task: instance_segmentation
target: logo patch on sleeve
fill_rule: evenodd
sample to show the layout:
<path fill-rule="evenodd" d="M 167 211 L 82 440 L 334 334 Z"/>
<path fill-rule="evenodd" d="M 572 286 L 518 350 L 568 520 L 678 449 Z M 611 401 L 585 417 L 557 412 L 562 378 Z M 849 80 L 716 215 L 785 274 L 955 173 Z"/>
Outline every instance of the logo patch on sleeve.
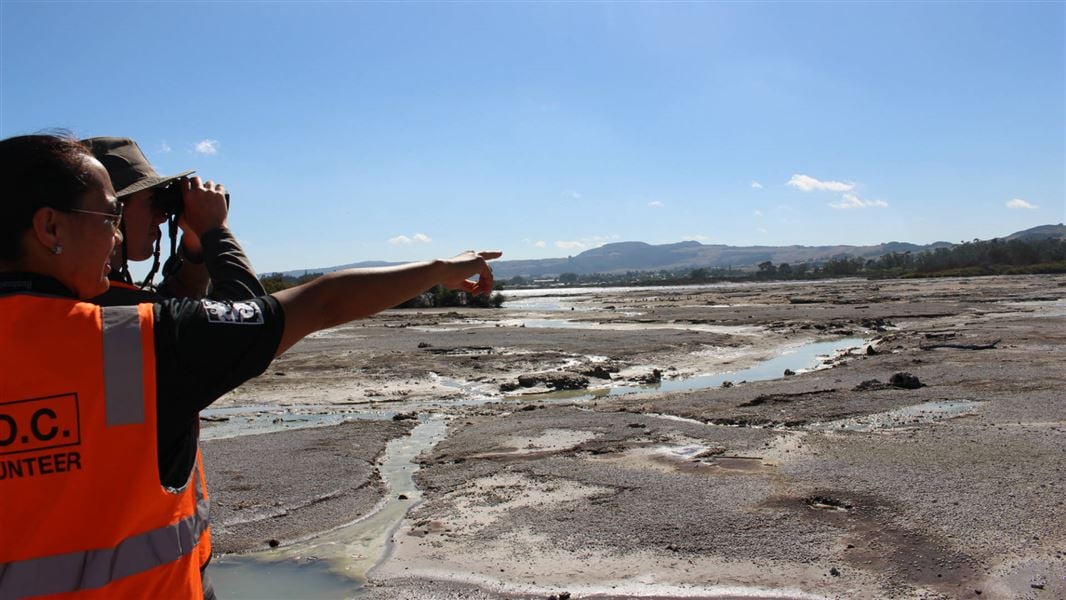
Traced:
<path fill-rule="evenodd" d="M 216 323 L 241 324 L 264 324 L 264 319 L 261 309 L 257 304 L 249 302 L 222 302 L 204 299 L 201 303 L 205 310 L 209 322 Z"/>

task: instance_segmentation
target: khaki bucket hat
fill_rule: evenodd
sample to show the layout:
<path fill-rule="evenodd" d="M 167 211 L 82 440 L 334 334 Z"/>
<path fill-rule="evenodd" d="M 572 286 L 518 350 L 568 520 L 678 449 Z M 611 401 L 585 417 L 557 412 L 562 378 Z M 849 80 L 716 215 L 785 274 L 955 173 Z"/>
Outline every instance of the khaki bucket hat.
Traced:
<path fill-rule="evenodd" d="M 191 170 L 170 176 L 162 176 L 157 173 L 134 140 L 128 138 L 110 137 L 94 137 L 82 141 L 107 170 L 117 197 L 121 198 L 142 190 L 166 184 L 177 179 L 187 176 L 195 172 Z"/>

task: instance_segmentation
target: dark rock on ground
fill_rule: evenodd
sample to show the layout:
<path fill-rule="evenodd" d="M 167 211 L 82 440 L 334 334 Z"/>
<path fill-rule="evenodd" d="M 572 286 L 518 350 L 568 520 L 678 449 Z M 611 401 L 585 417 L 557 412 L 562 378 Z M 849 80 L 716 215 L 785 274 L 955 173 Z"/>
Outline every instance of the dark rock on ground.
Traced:
<path fill-rule="evenodd" d="M 921 383 L 917 376 L 907 372 L 898 372 L 891 376 L 889 383 L 891 386 L 904 389 L 917 389 L 923 387 L 924 384 Z"/>

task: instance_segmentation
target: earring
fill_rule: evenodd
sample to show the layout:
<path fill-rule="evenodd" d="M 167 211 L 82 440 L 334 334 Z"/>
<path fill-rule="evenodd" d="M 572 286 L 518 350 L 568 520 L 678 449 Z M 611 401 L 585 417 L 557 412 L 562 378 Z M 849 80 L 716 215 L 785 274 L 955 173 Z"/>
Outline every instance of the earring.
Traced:
<path fill-rule="evenodd" d="M 62 253 L 63 249 L 61 245 L 57 244 L 52 250 L 53 255 L 58 255 Z"/>

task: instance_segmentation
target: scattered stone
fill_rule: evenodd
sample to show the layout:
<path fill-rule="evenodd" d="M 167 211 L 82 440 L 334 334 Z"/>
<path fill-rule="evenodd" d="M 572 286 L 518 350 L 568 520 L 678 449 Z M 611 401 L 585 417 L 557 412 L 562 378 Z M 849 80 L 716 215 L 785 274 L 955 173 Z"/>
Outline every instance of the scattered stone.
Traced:
<path fill-rule="evenodd" d="M 645 428 L 649 427 L 645 424 L 641 423 L 631 423 L 627 425 L 627 427 L 632 428 Z"/>
<path fill-rule="evenodd" d="M 648 384 L 660 383 L 662 379 L 662 371 L 659 369 L 653 369 L 651 373 L 639 376 L 635 378 L 635 381 Z"/>
<path fill-rule="evenodd" d="M 276 376 L 286 376 L 286 374 L 285 372 L 277 371 L 273 373 Z"/>
<path fill-rule="evenodd" d="M 721 387 L 724 388 L 733 388 L 735 384 L 731 381 L 727 380 L 722 382 Z"/>
<path fill-rule="evenodd" d="M 893 374 L 889 381 L 890 385 L 897 388 L 908 389 L 917 389 L 923 387 L 923 385 L 918 378 L 918 377 L 907 372 L 900 372 Z"/>
<path fill-rule="evenodd" d="M 500 384 L 499 388 L 501 392 L 510 392 L 515 390 L 519 388 L 520 384 L 517 382 L 505 382 Z"/>
<path fill-rule="evenodd" d="M 885 328 L 894 325 L 882 318 L 862 318 L 861 323 L 862 327 L 879 332 L 883 332 L 887 329 Z"/>
<path fill-rule="evenodd" d="M 399 494 L 397 498 L 400 500 L 407 500 L 409 499 L 407 495 L 405 494 Z"/>
<path fill-rule="evenodd" d="M 543 385 L 556 390 L 584 389 L 588 387 L 589 382 L 587 378 L 578 374 L 566 372 L 558 372 L 554 373 L 539 373 L 522 375 L 518 377 L 518 385 L 527 388 Z"/>
<path fill-rule="evenodd" d="M 269 539 L 267 543 L 271 548 L 275 548 L 279 546 L 280 542 L 276 539 Z"/>
<path fill-rule="evenodd" d="M 413 411 L 412 412 L 402 413 L 396 413 L 392 418 L 393 421 L 416 420 L 418 419 L 418 413 Z"/>
<path fill-rule="evenodd" d="M 602 365 L 596 365 L 595 367 L 581 372 L 581 374 L 590 377 L 601 379 L 610 380 L 612 373 L 617 373 L 620 369 L 615 366 L 606 367 Z"/>
<path fill-rule="evenodd" d="M 870 356 L 878 355 L 879 353 L 872 345 L 868 345 L 866 349 L 866 353 L 869 357 Z"/>
<path fill-rule="evenodd" d="M 842 574 L 840 572 L 837 568 L 833 567 L 832 567 L 829 572 L 831 576 L 838 577 Z"/>
<path fill-rule="evenodd" d="M 418 348 L 426 348 L 431 347 L 431 344 L 423 341 L 424 342 L 419 342 L 417 345 Z"/>
<path fill-rule="evenodd" d="M 789 377 L 787 376 L 792 376 L 796 374 L 792 369 L 785 369 L 784 372 L 784 376 Z"/>

